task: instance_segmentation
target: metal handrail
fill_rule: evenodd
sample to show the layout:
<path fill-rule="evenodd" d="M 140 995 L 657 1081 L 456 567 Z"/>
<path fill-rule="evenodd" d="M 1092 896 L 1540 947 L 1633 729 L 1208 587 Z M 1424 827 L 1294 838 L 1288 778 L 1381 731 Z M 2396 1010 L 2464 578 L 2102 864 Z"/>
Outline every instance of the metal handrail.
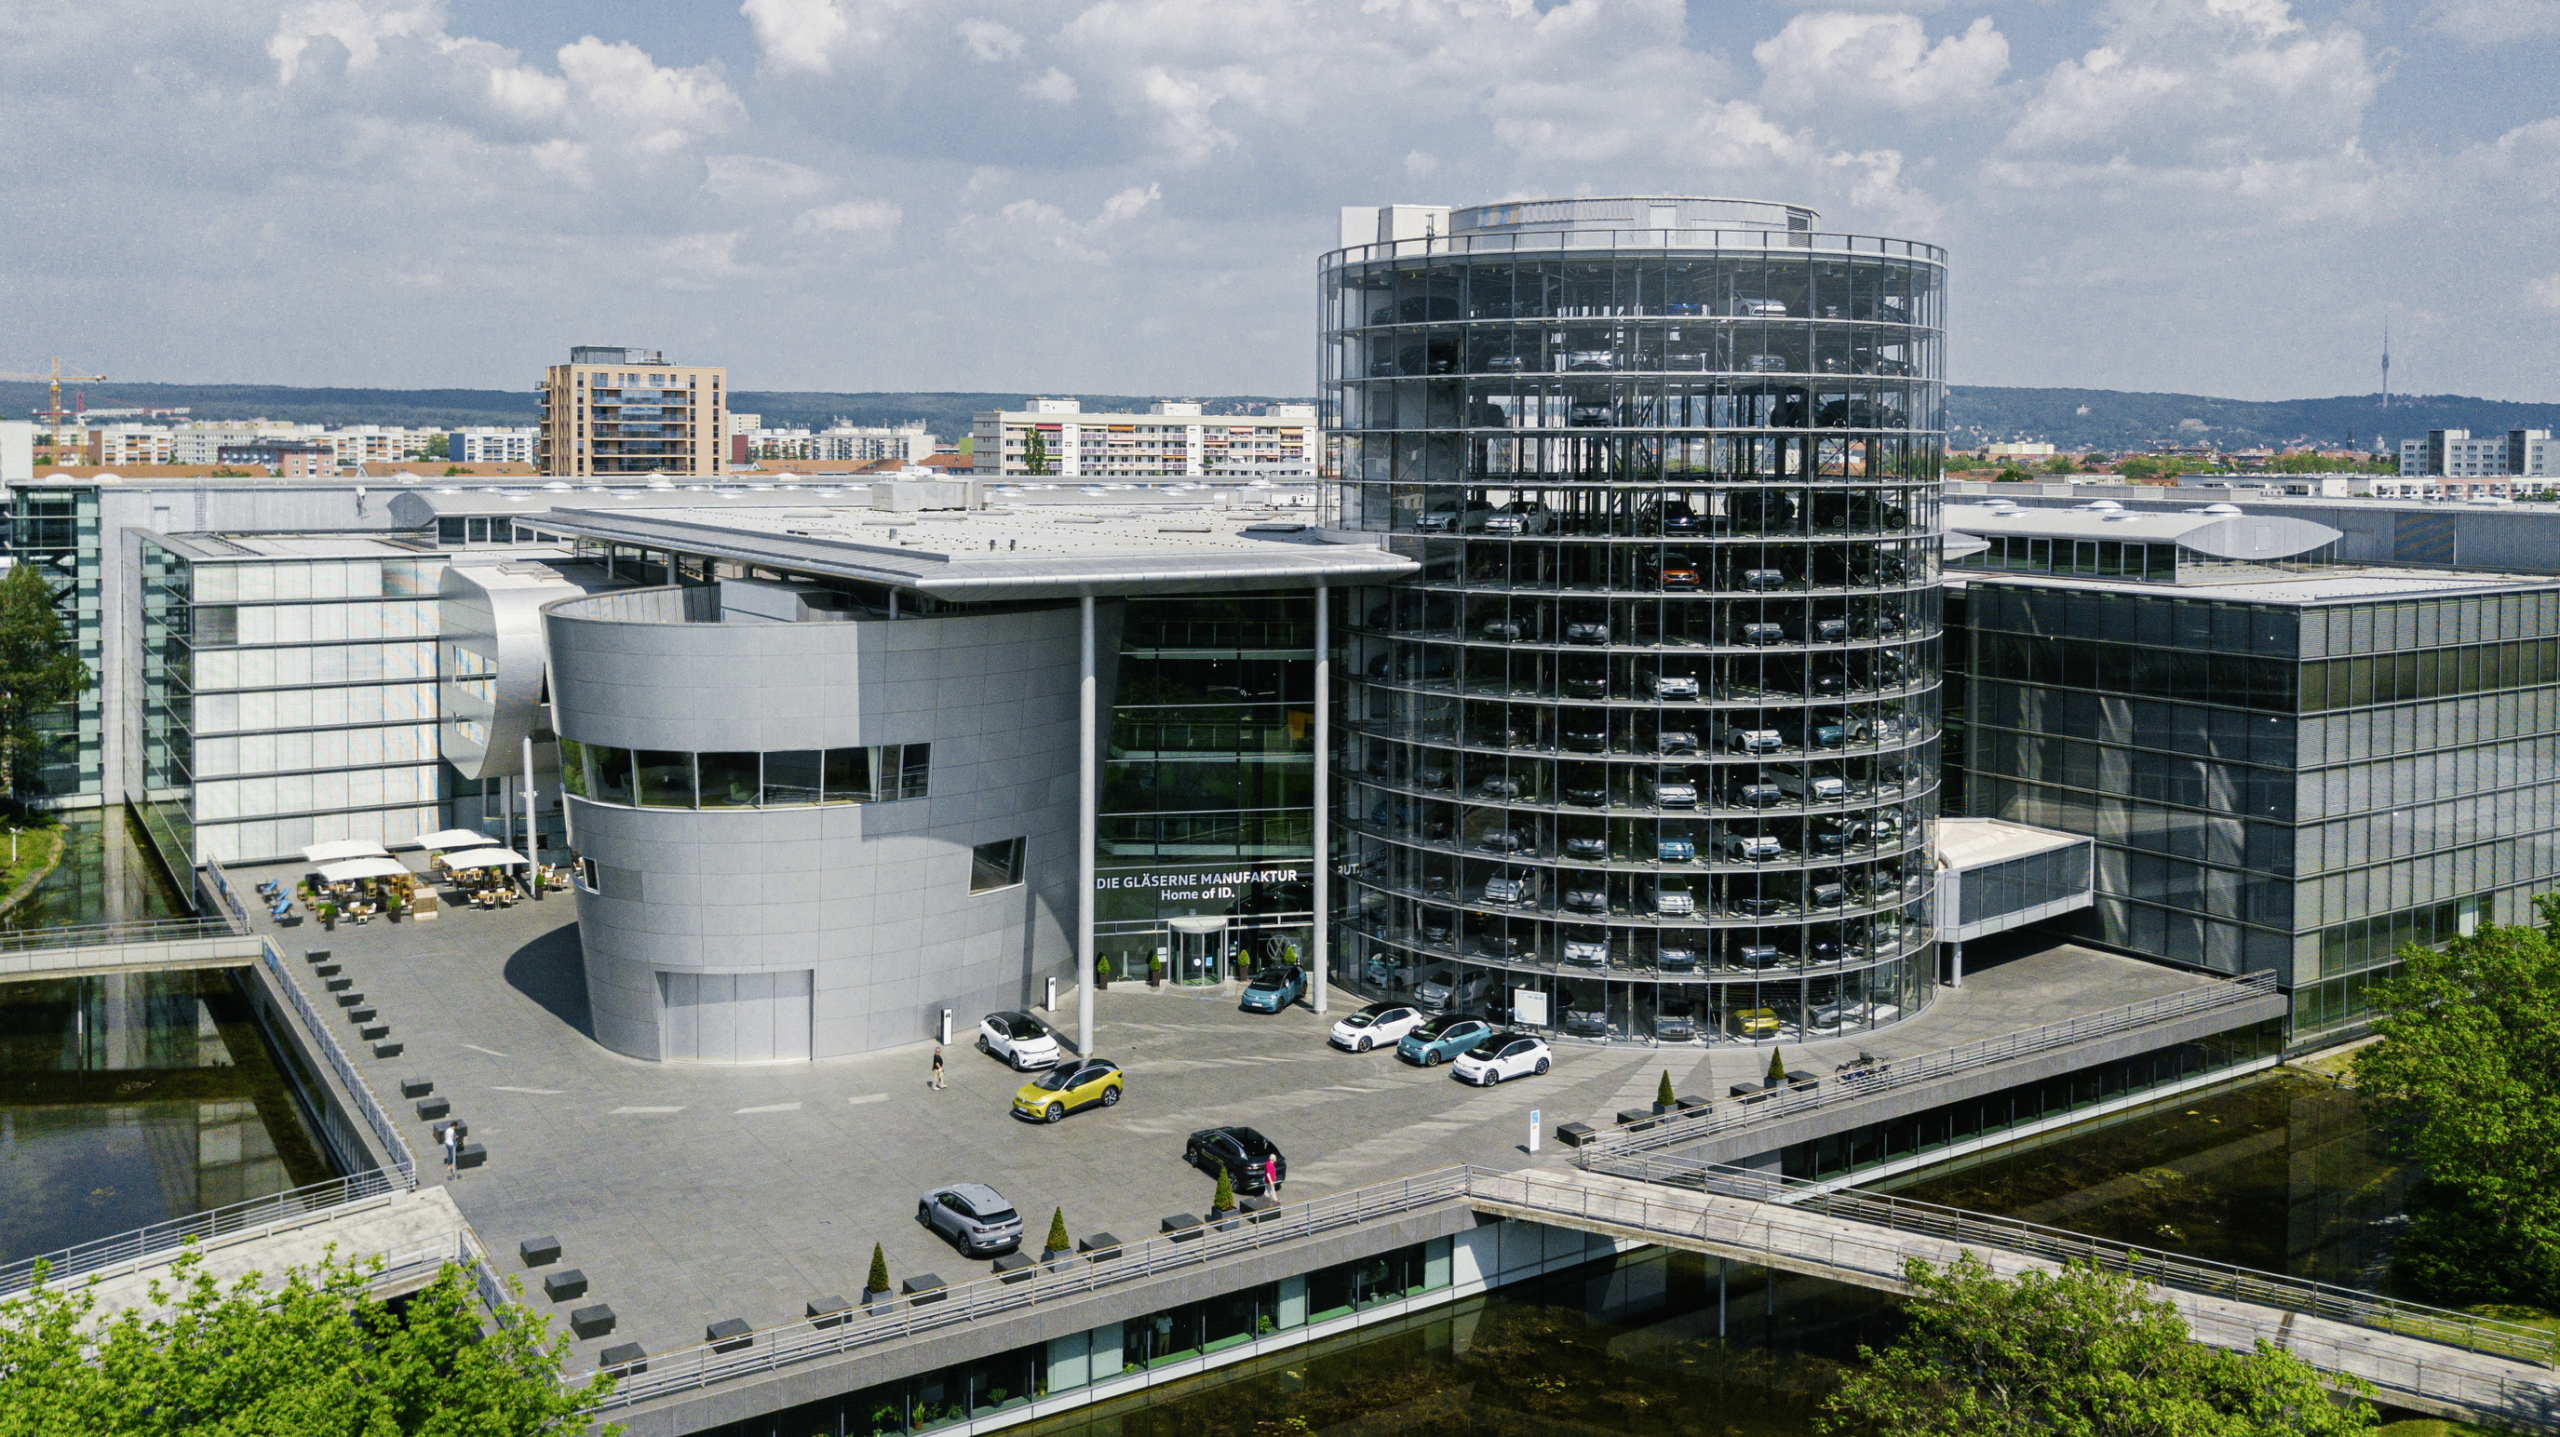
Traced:
<path fill-rule="evenodd" d="M 1237 1215 L 1178 1240 L 1168 1235 L 1122 1243 L 1106 1261 L 1075 1254 L 1021 1274 L 975 1280 L 921 1295 L 886 1296 L 837 1320 L 813 1319 L 753 1333 L 752 1345 L 737 1352 L 718 1352 L 708 1343 L 646 1357 L 647 1370 L 623 1376 L 600 1410 L 612 1410 L 750 1375 L 1116 1287 L 1170 1272 L 1463 1198 L 1468 1194 L 1468 1168 L 1453 1167 L 1279 1207 L 1250 1221 Z M 563 1383 L 584 1383 L 586 1374 L 563 1375 Z"/>
<path fill-rule="evenodd" d="M 229 925 L 220 919 L 190 918 L 168 918 L 0 932 L 0 952 L 11 952 L 171 941 L 207 937 L 234 936 Z"/>
<path fill-rule="evenodd" d="M 338 1207 L 408 1190 L 415 1184 L 396 1170 L 378 1169 L 333 1179 L 151 1225 L 0 1266 L 0 1295 L 32 1287 L 34 1265 L 45 1262 L 49 1282 L 143 1260 L 193 1241 L 202 1242 L 320 1215 Z"/>
<path fill-rule="evenodd" d="M 246 907 L 219 861 L 209 855 L 204 861 L 204 876 L 217 902 L 217 906 L 235 934 L 245 934 L 251 931 Z"/>
<path fill-rule="evenodd" d="M 396 1124 L 390 1117 L 366 1079 L 339 1044 L 334 1032 L 321 1020 L 270 937 L 261 936 L 261 951 L 264 964 L 317 1041 L 327 1061 L 355 1100 L 358 1112 L 409 1187 L 415 1187 L 416 1158 Z"/>
<path fill-rule="evenodd" d="M 1910 1057 L 1881 1062 L 1865 1074 L 1834 1072 L 1820 1086 L 1719 1103 L 1707 1109 L 1661 1118 L 1639 1132 L 1620 1129 L 1594 1134 L 1579 1152 L 1577 1163 L 1587 1169 L 1610 1154 L 1649 1152 L 1862 1099 L 1884 1092 L 1983 1068 L 2274 993 L 2274 973 L 2258 972 L 2195 989 Z"/>
<path fill-rule="evenodd" d="M 2524 1325 L 2396 1299 L 2357 1289 L 2111 1240 L 2013 1218 L 1879 1194 L 1831 1189 L 1821 1183 L 1696 1159 L 1654 1155 L 1603 1156 L 1588 1164 L 1591 1170 L 1652 1184 L 1794 1208 L 1857 1223 L 2062 1262 L 2080 1262 L 2133 1275 L 2163 1287 L 2309 1315 L 2538 1365 L 2560 1367 L 2560 1335 Z"/>

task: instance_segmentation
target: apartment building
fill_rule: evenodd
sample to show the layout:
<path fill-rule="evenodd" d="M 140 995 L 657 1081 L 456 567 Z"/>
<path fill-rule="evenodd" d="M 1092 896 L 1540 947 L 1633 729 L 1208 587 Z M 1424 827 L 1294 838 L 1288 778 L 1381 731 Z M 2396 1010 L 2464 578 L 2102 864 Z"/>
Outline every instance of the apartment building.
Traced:
<path fill-rule="evenodd" d="M 2450 478 L 2505 476 L 2534 477 L 2560 477 L 2560 448 L 2548 430 L 2513 429 L 2502 434 L 2475 437 L 2466 429 L 2430 430 L 2425 437 L 2402 440 L 2400 451 L 2400 472 L 2404 477 L 2441 476 Z"/>
<path fill-rule="evenodd" d="M 536 426 L 512 427 L 478 426 L 453 429 L 446 432 L 446 458 L 457 464 L 535 464 L 541 430 Z"/>
<path fill-rule="evenodd" d="M 546 370 L 536 463 L 545 474 L 569 477 L 663 473 L 673 476 L 711 476 L 725 471 L 725 367 L 670 365 L 659 350 L 615 347 L 573 346 L 569 362 Z"/>
<path fill-rule="evenodd" d="M 435 438 L 442 430 L 399 426 L 364 425 L 327 429 L 321 436 L 334 448 L 336 464 L 342 468 L 371 463 L 397 463 L 425 458 Z"/>
<path fill-rule="evenodd" d="M 166 425 L 122 424 L 105 425 L 88 431 L 84 447 L 84 462 L 94 465 L 112 466 L 163 465 L 175 463 L 175 439 L 172 429 Z"/>
<path fill-rule="evenodd" d="M 734 464 L 755 460 L 813 461 L 864 463 L 887 460 L 918 464 L 935 453 L 934 435 L 920 422 L 894 427 L 834 426 L 816 433 L 804 428 L 752 428 L 741 432 L 733 423 L 731 434 L 731 459 Z"/>
<path fill-rule="evenodd" d="M 984 411 L 972 416 L 974 474 L 990 477 L 1048 476 L 1098 480 L 1210 477 L 1313 480 L 1315 415 L 1312 404 L 1276 404 L 1255 415 L 1206 416 L 1196 401 L 1156 401 L 1146 413 L 1083 413 L 1079 400 L 1042 397 L 1021 411 Z M 1039 468 L 1031 464 L 1034 437 L 1039 440 Z"/>

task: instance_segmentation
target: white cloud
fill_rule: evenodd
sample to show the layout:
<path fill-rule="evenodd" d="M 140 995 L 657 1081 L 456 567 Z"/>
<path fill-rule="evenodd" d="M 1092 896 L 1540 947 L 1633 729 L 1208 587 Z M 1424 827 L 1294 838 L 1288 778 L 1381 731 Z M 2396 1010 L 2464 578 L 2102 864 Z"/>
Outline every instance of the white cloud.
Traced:
<path fill-rule="evenodd" d="M 2501 45 L 2560 33 L 2560 0 L 2433 0 L 2424 17 L 2431 28 L 2468 46 Z"/>
<path fill-rule="evenodd" d="M 2526 284 L 2526 297 L 2538 307 L 2560 313 L 2560 272 L 2530 280 Z"/>
<path fill-rule="evenodd" d="M 1940 104 L 1975 103 L 2009 66 L 2009 44 L 1987 15 L 1931 46 L 1921 20 L 1909 14 L 1865 14 L 1828 10 L 1796 15 L 1777 35 L 1753 47 L 1752 55 L 1767 75 L 1762 91 L 1763 101 L 1780 110 L 1860 108 L 1873 104 L 1914 111 Z"/>
<path fill-rule="evenodd" d="M 1114 257 L 1103 241 L 1159 205 L 1162 187 L 1152 183 L 1144 186 L 1133 185 L 1110 196 L 1090 221 L 1078 222 L 1058 205 L 1025 197 L 1002 206 L 993 220 L 974 214 L 964 215 L 947 237 L 982 259 L 998 265 L 1034 257 L 1065 258 L 1096 266 L 1107 265 Z"/>
<path fill-rule="evenodd" d="M 1079 90 L 1074 78 L 1053 66 L 1039 76 L 1025 83 L 1022 90 L 1025 95 L 1040 102 L 1061 106 L 1073 103 L 1079 97 Z"/>
<path fill-rule="evenodd" d="M 349 70 L 366 69 L 379 59 L 382 41 L 437 32 L 443 28 L 442 0 L 432 0 L 407 9 L 371 10 L 357 0 L 315 0 L 281 15 L 275 34 L 267 41 L 266 54 L 278 64 L 280 83 L 291 84 L 312 41 L 324 38 L 337 42 L 345 52 Z"/>
<path fill-rule="evenodd" d="M 1406 178 L 1418 181 L 1427 177 L 1439 167 L 1440 162 L 1437 156 L 1418 149 L 1407 152 L 1401 164 Z"/>
<path fill-rule="evenodd" d="M 660 265 L 659 285 L 667 289 L 701 291 L 717 288 L 721 283 L 748 274 L 749 270 L 738 262 L 734 254 L 745 232 L 735 230 L 681 234 L 651 246 L 651 255 Z"/>
<path fill-rule="evenodd" d="M 877 200 L 849 200 L 807 210 L 795 217 L 791 229 L 800 234 L 842 235 L 866 238 L 885 238 L 897 230 L 903 219 L 903 209 L 895 203 Z"/>
<path fill-rule="evenodd" d="M 734 204 L 767 204 L 802 198 L 822 192 L 827 186 L 826 177 L 807 167 L 773 158 L 744 154 L 711 155 L 705 158 L 706 177 L 702 188 L 723 200 Z"/>
<path fill-rule="evenodd" d="M 957 28 L 965 49 L 976 60 L 987 63 L 997 63 L 1020 56 L 1025 44 L 1025 36 L 1000 22 L 979 18 L 962 21 Z"/>
<path fill-rule="evenodd" d="M 748 20 L 763 64 L 780 73 L 834 74 L 841 64 L 873 57 L 889 46 L 915 0 L 742 0 L 740 11 Z"/>
<path fill-rule="evenodd" d="M 698 135 L 726 131 L 744 118 L 744 106 L 711 66 L 680 69 L 656 66 L 647 53 L 626 42 L 607 43 L 589 35 L 560 49 L 557 57 L 564 77 L 576 94 L 575 110 L 584 126 L 629 134 L 641 149 L 660 152 L 677 148 Z"/>

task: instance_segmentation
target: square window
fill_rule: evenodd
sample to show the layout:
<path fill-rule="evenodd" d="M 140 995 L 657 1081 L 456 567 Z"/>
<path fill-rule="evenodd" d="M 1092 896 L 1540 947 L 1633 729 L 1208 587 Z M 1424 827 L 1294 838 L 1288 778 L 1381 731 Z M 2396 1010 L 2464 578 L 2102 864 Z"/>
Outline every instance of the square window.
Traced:
<path fill-rule="evenodd" d="M 1022 836 L 974 846 L 970 891 L 973 895 L 986 893 L 1021 884 L 1025 841 Z"/>

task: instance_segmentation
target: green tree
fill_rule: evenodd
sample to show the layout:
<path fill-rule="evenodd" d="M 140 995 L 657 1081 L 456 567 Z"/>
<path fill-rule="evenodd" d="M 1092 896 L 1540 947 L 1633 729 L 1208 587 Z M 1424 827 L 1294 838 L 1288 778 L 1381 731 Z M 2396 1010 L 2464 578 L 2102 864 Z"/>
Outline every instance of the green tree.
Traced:
<path fill-rule="evenodd" d="M 271 1437 L 583 1433 L 613 1381 L 603 1374 L 575 1387 L 558 1380 L 571 1339 L 549 1334 L 547 1319 L 512 1303 L 488 1323 L 470 1278 L 451 1264 L 397 1311 L 369 1294 L 378 1260 L 361 1263 L 331 1254 L 311 1268 L 289 1268 L 278 1286 L 249 1273 L 226 1288 L 201 1270 L 201 1256 L 190 1250 L 151 1289 L 153 1309 L 99 1314 L 94 1294 L 82 1286 L 42 1284 L 0 1303 L 0 1437 L 51 1437 L 93 1433 L 140 1437 L 195 1433 Z"/>
<path fill-rule="evenodd" d="M 2406 1285 L 2438 1301 L 2514 1300 L 2560 1309 L 2560 894 L 2536 899 L 2544 927 L 2490 926 L 2436 950 L 2413 944 L 2400 949 L 2398 976 L 2370 990 L 2379 1040 L 2355 1054 L 2355 1080 L 2395 1152 L 2421 1166 L 2427 1179 L 2411 1201 L 2409 1227 L 2396 1246 L 2397 1273 Z"/>
<path fill-rule="evenodd" d="M 2040 467 L 2047 473 L 2058 475 L 2067 475 L 2073 473 L 2076 467 L 2070 458 L 2058 455 L 2045 460 Z"/>
<path fill-rule="evenodd" d="M 1213 1215 L 1234 1209 L 1237 1205 L 1232 1178 L 1227 1169 L 1222 1166 L 1218 1173 L 1216 1186 L 1211 1206 Z"/>
<path fill-rule="evenodd" d="M 1672 1081 L 1666 1068 L 1661 1074 L 1657 1089 L 1655 1101 L 1658 1106 L 1671 1106 L 1677 1101 Z"/>
<path fill-rule="evenodd" d="M 876 1241 L 866 1279 L 866 1293 L 887 1292 L 890 1285 L 890 1275 L 883 1248 Z"/>
<path fill-rule="evenodd" d="M 1773 1047 L 1766 1075 L 1768 1083 L 1772 1085 L 1784 1084 L 1786 1078 L 1786 1070 L 1781 1049 Z"/>
<path fill-rule="evenodd" d="M 53 587 L 33 563 L 19 562 L 0 581 L 0 749 L 10 797 L 16 799 L 33 772 L 45 744 L 37 721 L 85 692 L 93 681 L 91 671 L 72 649 L 55 606 Z"/>
<path fill-rule="evenodd" d="M 2116 473 L 2129 481 L 2144 482 L 2160 477 L 2168 467 L 2161 461 L 2147 456 L 2136 456 L 2125 459 L 2117 465 Z"/>
<path fill-rule="evenodd" d="M 1046 475 L 1048 458 L 1045 438 L 1040 430 L 1033 428 L 1028 433 L 1025 448 L 1025 464 L 1027 473 L 1034 476 Z"/>
<path fill-rule="evenodd" d="M 2101 452 L 2093 451 L 2083 455 L 2081 461 L 2082 467 L 2094 471 L 2112 462 L 2112 456 Z"/>
<path fill-rule="evenodd" d="M 422 457 L 429 459 L 446 459 L 451 457 L 449 446 L 449 436 L 443 432 L 435 432 L 429 437 Z"/>
<path fill-rule="evenodd" d="M 2027 470 L 2015 464 L 2011 463 L 2001 469 L 1995 477 L 1995 482 L 2025 482 L 2031 477 Z"/>
<path fill-rule="evenodd" d="M 2323 1375 L 2297 1356 L 2263 1342 L 2247 1354 L 2197 1344 L 2173 1304 L 2130 1277 L 2075 1264 L 2004 1280 L 1969 1250 L 1942 1270 L 1915 1258 L 1904 1269 L 1912 1290 L 1908 1328 L 1898 1342 L 1881 1352 L 1861 1346 L 1863 1368 L 1853 1369 L 1826 1402 L 1820 1431 L 1892 1437 L 2341 1437 L 2371 1430 L 2375 1411 L 2362 1399 L 2371 1389 L 2352 1377 L 2337 1379 L 2348 1400 L 2333 1401 Z"/>
<path fill-rule="evenodd" d="M 1063 1216 L 1063 1208 L 1053 1208 L 1053 1215 L 1044 1244 L 1045 1251 L 1053 1253 L 1067 1251 L 1072 1245 Z"/>

